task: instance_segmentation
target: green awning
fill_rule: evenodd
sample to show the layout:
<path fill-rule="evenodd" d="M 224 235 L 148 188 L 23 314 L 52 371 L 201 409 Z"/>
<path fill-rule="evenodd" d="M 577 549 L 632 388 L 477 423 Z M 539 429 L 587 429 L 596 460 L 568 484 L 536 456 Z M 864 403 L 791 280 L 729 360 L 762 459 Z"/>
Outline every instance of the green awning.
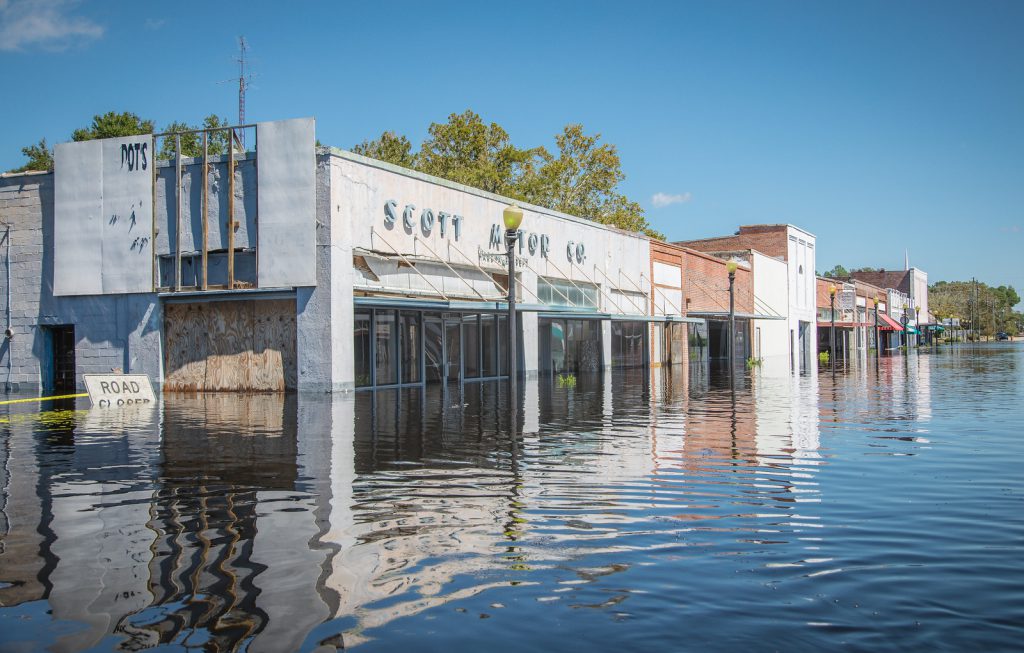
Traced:
<path fill-rule="evenodd" d="M 906 329 L 906 333 L 908 334 L 915 335 L 919 335 L 919 331 L 914 328 L 915 327 L 907 326 Z"/>

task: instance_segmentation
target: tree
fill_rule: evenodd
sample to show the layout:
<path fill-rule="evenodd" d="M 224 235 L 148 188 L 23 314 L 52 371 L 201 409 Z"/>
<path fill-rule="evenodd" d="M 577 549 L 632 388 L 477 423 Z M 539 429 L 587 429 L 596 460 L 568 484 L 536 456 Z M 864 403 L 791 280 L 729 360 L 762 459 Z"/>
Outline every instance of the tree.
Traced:
<path fill-rule="evenodd" d="M 478 114 L 469 110 L 459 114 L 450 114 L 446 123 L 432 123 L 419 151 L 414 153 L 410 140 L 387 130 L 377 139 L 362 142 L 352 149 L 356 153 L 482 189 L 628 230 L 662 238 L 661 234 L 651 229 L 640 205 L 618 192 L 618 185 L 625 179 L 615 145 L 600 143 L 600 134 L 588 136 L 580 124 L 568 124 L 555 139 L 558 155 L 552 155 L 544 147 L 520 148 L 513 144 L 507 132 L 495 123 L 486 124 Z"/>
<path fill-rule="evenodd" d="M 416 157 L 416 168 L 422 172 L 491 192 L 520 199 L 519 182 L 528 171 L 536 156 L 540 154 L 540 149 L 523 150 L 512 145 L 506 131 L 494 122 L 486 126 L 478 114 L 468 110 L 460 114 L 450 114 L 447 123 L 432 123 L 428 129 L 429 135 L 422 145 Z"/>
<path fill-rule="evenodd" d="M 397 135 L 392 131 L 384 131 L 378 139 L 364 141 L 351 149 L 355 153 L 392 164 L 408 168 L 415 168 L 415 157 L 412 151 L 412 145 L 408 138 Z"/>
<path fill-rule="evenodd" d="M 82 141 L 105 138 L 129 136 L 142 134 L 153 133 L 155 124 L 150 120 L 144 120 L 135 114 L 129 112 L 117 113 L 112 111 L 102 115 L 94 115 L 91 126 L 74 130 L 72 134 L 72 141 Z"/>
<path fill-rule="evenodd" d="M 175 158 L 176 144 L 180 139 L 182 156 L 189 157 L 201 157 L 203 153 L 203 145 L 202 134 L 194 131 L 200 129 L 216 129 L 229 126 L 227 119 L 210 114 L 203 121 L 202 126 L 192 126 L 182 122 L 172 122 L 164 128 L 164 132 L 182 132 L 177 140 L 174 136 L 167 136 L 161 137 L 162 144 L 157 158 L 165 160 Z M 229 134 L 227 130 L 210 132 L 207 144 L 207 152 L 210 156 L 228 153 Z"/>
<path fill-rule="evenodd" d="M 600 144 L 600 133 L 588 137 L 580 124 L 569 124 L 555 137 L 559 155 L 555 158 L 542 149 L 539 154 L 544 162 L 535 175 L 524 175 L 522 190 L 528 201 L 557 210 L 628 230 L 645 232 L 655 237 L 662 238 L 662 234 L 652 231 L 644 217 L 642 207 L 615 190 L 625 178 L 615 145 Z"/>
<path fill-rule="evenodd" d="M 11 170 L 10 172 L 17 173 L 29 171 L 45 171 L 53 169 L 53 152 L 47 145 L 45 137 L 36 144 L 27 146 L 21 149 L 22 154 L 29 159 L 27 163 L 20 167 Z"/>
<path fill-rule="evenodd" d="M 830 278 L 845 278 L 849 276 L 850 272 L 845 268 L 841 265 L 837 264 L 830 270 L 825 272 L 822 276 Z"/>

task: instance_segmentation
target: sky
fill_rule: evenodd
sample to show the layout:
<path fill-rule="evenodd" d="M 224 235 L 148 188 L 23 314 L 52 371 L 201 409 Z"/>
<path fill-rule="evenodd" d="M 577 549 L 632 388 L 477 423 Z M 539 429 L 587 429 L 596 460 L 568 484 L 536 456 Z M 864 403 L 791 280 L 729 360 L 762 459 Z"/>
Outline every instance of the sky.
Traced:
<path fill-rule="evenodd" d="M 65 141 L 97 113 L 129 110 L 162 126 L 174 120 L 196 123 L 210 113 L 237 119 L 237 37 L 246 37 L 253 76 L 246 103 L 246 122 L 314 116 L 321 143 L 346 148 L 391 129 L 419 144 L 430 124 L 469 108 L 506 129 L 517 146 L 552 145 L 565 124 L 578 123 L 618 148 L 626 178 L 620 189 L 644 207 L 649 222 L 673 241 L 733 233 L 740 224 L 792 223 L 817 235 L 817 271 L 843 266 L 903 269 L 905 256 L 932 281 L 970 279 L 1024 289 L 1024 1 L 898 2 L 709 1 L 705 2 L 388 2 L 78 2 L 71 0 L 0 0 L 0 120 L 0 170 L 23 164 L 20 149 L 45 137 L 49 143 Z"/>

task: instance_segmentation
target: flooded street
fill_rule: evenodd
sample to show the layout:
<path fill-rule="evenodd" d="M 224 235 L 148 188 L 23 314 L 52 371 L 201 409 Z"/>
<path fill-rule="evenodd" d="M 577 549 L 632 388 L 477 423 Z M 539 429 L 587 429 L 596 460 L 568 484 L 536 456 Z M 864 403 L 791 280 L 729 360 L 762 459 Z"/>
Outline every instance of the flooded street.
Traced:
<path fill-rule="evenodd" d="M 843 645 L 852 650 L 1017 650 L 1024 632 L 1024 409 L 1024 347 L 1012 342 L 863 361 L 850 369 L 801 378 L 766 366 L 747 371 L 731 386 L 719 371 L 689 374 L 682 368 L 581 377 L 571 389 L 542 378 L 522 386 L 516 411 L 509 410 L 504 382 L 332 395 L 166 396 L 158 407 L 120 412 L 88 409 L 88 402 L 3 405 L 0 432 L 0 651 L 121 651 L 156 647 L 210 651 L 457 650 L 821 650 Z"/>

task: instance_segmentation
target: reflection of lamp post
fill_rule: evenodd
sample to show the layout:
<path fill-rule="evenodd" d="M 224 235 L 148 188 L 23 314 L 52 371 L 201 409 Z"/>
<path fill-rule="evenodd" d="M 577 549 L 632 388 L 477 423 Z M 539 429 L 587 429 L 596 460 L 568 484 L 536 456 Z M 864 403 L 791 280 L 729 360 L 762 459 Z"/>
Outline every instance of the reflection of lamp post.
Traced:
<path fill-rule="evenodd" d="M 503 221 L 506 228 L 505 236 L 507 249 L 508 263 L 508 330 L 509 336 L 508 351 L 509 355 L 508 366 L 510 389 L 510 402 L 515 400 L 517 377 L 517 326 L 516 303 L 515 245 L 519 237 L 519 228 L 522 223 L 524 214 L 523 210 L 517 206 L 511 205 L 503 210 Z M 514 411 L 514 402 L 511 406 Z"/>
<path fill-rule="evenodd" d="M 734 358 L 735 326 L 734 286 L 735 276 L 737 268 L 737 263 L 731 259 L 726 265 L 729 283 L 729 335 L 728 346 L 729 368 L 730 377 L 733 375 L 733 369 L 735 362 Z"/>
<path fill-rule="evenodd" d="M 828 289 L 830 300 L 831 323 L 830 336 L 830 352 L 833 370 L 835 367 L 835 310 L 834 306 L 837 289 L 834 283 L 830 283 Z"/>

